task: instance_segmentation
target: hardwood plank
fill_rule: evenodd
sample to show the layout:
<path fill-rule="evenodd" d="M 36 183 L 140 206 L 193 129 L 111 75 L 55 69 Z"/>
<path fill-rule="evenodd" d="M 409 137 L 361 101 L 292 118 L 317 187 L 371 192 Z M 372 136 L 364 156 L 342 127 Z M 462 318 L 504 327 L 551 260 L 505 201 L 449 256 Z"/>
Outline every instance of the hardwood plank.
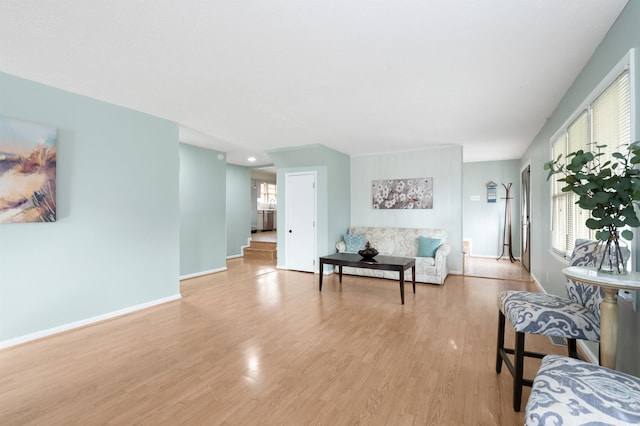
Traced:
<path fill-rule="evenodd" d="M 522 265 L 520 261 L 511 262 L 508 257 L 498 259 L 490 257 L 477 257 L 465 255 L 463 258 L 464 266 L 464 274 L 467 276 L 472 276 L 488 278 L 493 278 L 517 281 L 531 281 L 530 275 Z"/>
<path fill-rule="evenodd" d="M 535 290 L 532 282 L 450 276 L 444 286 L 420 284 L 415 295 L 408 290 L 404 305 L 399 304 L 397 281 L 348 276 L 339 285 L 337 275 L 326 275 L 322 293 L 318 292 L 318 275 L 282 270 L 254 259 L 230 259 L 227 271 L 182 282 L 182 299 L 105 322 L 0 351 L 0 425 L 127 424 L 406 424 L 523 424 L 524 414 L 513 412 L 511 402 L 512 380 L 506 369 L 499 376 L 494 370 L 497 321 L 496 295 L 503 289 Z M 543 336 L 531 336 L 527 348 L 550 353 L 565 353 L 565 348 L 554 346 Z M 527 363 L 525 372 L 532 377 L 540 364 L 536 359 Z M 507 343 L 515 338 L 508 326 Z M 525 387 L 523 407 L 530 392 Z"/>

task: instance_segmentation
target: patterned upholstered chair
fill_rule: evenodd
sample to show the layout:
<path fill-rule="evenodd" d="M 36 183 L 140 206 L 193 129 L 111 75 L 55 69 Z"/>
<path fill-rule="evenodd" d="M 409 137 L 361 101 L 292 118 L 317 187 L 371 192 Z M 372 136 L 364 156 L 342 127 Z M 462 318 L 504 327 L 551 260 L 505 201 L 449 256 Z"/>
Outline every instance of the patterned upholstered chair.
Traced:
<path fill-rule="evenodd" d="M 547 354 L 525 351 L 525 334 L 537 334 L 567 338 L 568 344 L 568 356 L 578 359 L 576 339 L 600 342 L 599 307 L 604 295 L 601 288 L 567 279 L 566 288 L 569 299 L 550 294 L 521 291 L 503 291 L 498 296 L 499 317 L 497 347 L 496 370 L 500 374 L 504 361 L 513 377 L 513 406 L 515 411 L 520 411 L 523 386 L 532 386 L 533 380 L 523 378 L 524 357 L 542 358 Z M 575 243 L 575 247 L 570 262 L 570 266 L 596 266 L 597 241 L 578 239 Z M 516 331 L 515 348 L 504 348 L 505 323 L 507 317 Z M 508 355 L 513 355 L 513 364 Z"/>
<path fill-rule="evenodd" d="M 550 425 L 640 425 L 640 378 L 574 359 L 556 355 L 549 355 L 544 358 L 533 383 L 533 387 L 526 408 L 525 418 L 526 424 L 531 426 Z"/>

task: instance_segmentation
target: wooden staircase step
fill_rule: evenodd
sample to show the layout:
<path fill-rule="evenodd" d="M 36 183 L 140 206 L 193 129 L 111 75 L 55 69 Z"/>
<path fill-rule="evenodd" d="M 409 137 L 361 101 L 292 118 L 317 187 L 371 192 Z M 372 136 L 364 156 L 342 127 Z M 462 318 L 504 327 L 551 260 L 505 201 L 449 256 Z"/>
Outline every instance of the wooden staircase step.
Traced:
<path fill-rule="evenodd" d="M 277 244 L 273 242 L 261 241 L 256 241 L 250 240 L 250 247 L 245 247 L 243 251 L 246 258 L 261 259 L 268 259 L 270 260 L 277 259 Z"/>
<path fill-rule="evenodd" d="M 269 250 L 277 250 L 277 245 L 275 242 L 261 241 L 257 241 L 251 240 L 250 243 L 250 248 L 254 249 Z"/>

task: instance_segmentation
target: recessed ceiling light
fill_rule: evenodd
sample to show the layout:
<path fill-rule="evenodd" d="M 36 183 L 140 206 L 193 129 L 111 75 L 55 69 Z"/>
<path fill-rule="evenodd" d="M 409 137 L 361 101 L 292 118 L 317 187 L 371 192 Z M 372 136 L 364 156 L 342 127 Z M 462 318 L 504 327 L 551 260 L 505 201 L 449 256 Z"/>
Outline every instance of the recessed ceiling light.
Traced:
<path fill-rule="evenodd" d="M 251 162 L 255 162 L 256 160 L 256 158 L 254 157 L 248 157 L 248 161 Z"/>

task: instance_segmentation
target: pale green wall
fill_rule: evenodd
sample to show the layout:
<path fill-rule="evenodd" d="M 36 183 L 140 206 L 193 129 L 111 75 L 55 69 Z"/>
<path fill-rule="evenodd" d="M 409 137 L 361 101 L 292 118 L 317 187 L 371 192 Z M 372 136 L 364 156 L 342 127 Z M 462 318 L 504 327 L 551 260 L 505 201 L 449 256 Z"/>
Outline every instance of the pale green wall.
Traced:
<path fill-rule="evenodd" d="M 277 227 L 278 231 L 278 265 L 284 265 L 286 257 L 286 248 L 283 233 L 286 227 L 286 219 L 285 210 L 286 201 L 285 174 L 294 173 L 306 171 L 315 171 L 317 176 L 317 254 L 320 256 L 335 252 L 335 244 L 349 226 L 349 218 L 351 206 L 349 193 L 350 181 L 350 159 L 347 155 L 320 145 L 310 145 L 288 149 L 274 150 L 268 152 L 277 169 L 278 197 Z"/>
<path fill-rule="evenodd" d="M 171 122 L 8 75 L 0 72 L 0 115 L 52 126 L 58 129 L 57 154 L 57 223 L 0 224 L 0 343 L 147 303 L 179 295 L 178 126 Z"/>
<path fill-rule="evenodd" d="M 224 154 L 220 152 L 186 144 L 180 144 L 180 276 L 185 277 L 226 269 L 226 173 L 227 167 Z"/>
<path fill-rule="evenodd" d="M 242 247 L 247 245 L 251 229 L 251 169 L 241 166 L 228 164 L 226 178 L 226 205 L 227 257 L 234 256 L 240 256 L 243 254 Z"/>
<path fill-rule="evenodd" d="M 550 223 L 550 185 L 546 180 L 546 173 L 543 169 L 543 164 L 551 158 L 550 139 L 553 135 L 631 48 L 640 49 L 640 2 L 634 0 L 629 2 L 619 17 L 561 101 L 542 129 L 532 142 L 521 160 L 521 168 L 531 163 L 532 217 L 531 261 L 532 272 L 537 281 L 551 294 L 565 295 L 564 285 L 565 279 L 560 270 L 567 265 L 549 252 L 551 242 Z M 617 369 L 640 376 L 640 313 L 633 311 L 630 303 L 620 302 L 620 315 Z M 635 69 L 636 73 L 631 86 L 634 90 L 633 97 L 636 103 L 640 100 L 640 73 L 638 69 L 640 52 L 636 51 Z M 636 107 L 633 119 L 632 140 L 639 140 L 640 108 Z M 637 259 L 639 251 L 640 236 L 634 239 Z M 597 350 L 597 345 L 590 345 L 593 350 Z M 639 269 L 635 261 L 635 270 Z"/>
<path fill-rule="evenodd" d="M 446 230 L 451 251 L 447 259 L 450 273 L 461 273 L 462 265 L 462 148 L 458 146 L 444 146 L 418 151 L 357 156 L 351 158 L 351 215 L 350 222 L 352 226 L 376 226 L 438 228 Z M 433 208 L 417 210 L 372 209 L 372 180 L 411 178 L 432 177 L 434 188 Z"/>
<path fill-rule="evenodd" d="M 505 199 L 506 190 L 502 184 L 512 183 L 510 194 L 511 198 L 512 253 L 515 257 L 519 257 L 521 252 L 520 241 L 520 207 L 521 199 L 520 160 L 509 160 L 505 161 L 494 161 L 467 163 L 463 163 L 463 237 L 472 240 L 472 256 L 496 257 L 502 255 L 505 217 Z M 487 203 L 487 189 L 486 184 L 491 181 L 498 185 L 496 203 Z M 504 258 L 508 259 L 508 248 L 504 246 Z M 472 200 L 472 197 L 480 197 L 479 201 Z"/>

